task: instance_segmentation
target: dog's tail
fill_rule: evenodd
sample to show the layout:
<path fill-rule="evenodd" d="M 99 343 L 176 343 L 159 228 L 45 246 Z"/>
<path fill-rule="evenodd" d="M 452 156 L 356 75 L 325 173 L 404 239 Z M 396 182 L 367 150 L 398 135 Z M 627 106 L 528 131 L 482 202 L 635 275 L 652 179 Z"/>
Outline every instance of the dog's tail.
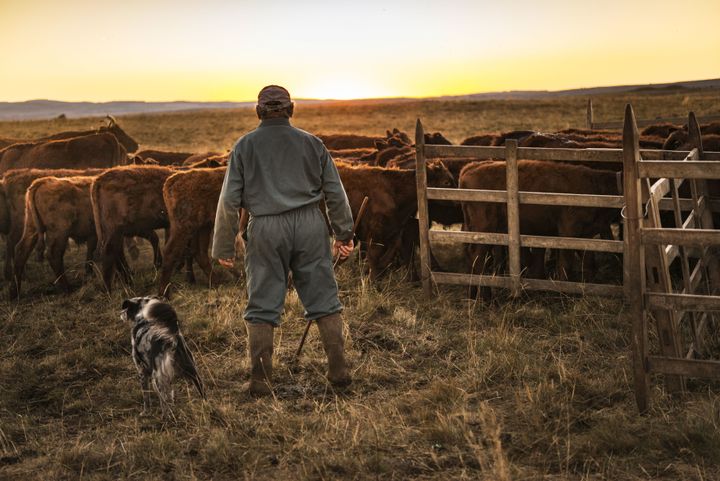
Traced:
<path fill-rule="evenodd" d="M 184 337 L 180 334 L 178 334 L 178 340 L 176 352 L 176 361 L 185 376 L 189 378 L 193 382 L 202 398 L 206 400 L 206 396 L 203 383 L 198 373 L 196 365 L 193 356 L 186 343 Z"/>

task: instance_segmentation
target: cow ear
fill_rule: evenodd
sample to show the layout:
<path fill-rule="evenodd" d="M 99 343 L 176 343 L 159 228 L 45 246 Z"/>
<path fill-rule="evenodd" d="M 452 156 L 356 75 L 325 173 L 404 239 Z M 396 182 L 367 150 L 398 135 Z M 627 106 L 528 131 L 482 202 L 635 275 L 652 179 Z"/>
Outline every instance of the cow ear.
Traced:
<path fill-rule="evenodd" d="M 392 134 L 390 130 L 386 130 L 386 138 L 388 138 L 392 137 Z"/>
<path fill-rule="evenodd" d="M 393 128 L 393 134 L 399 134 L 400 132 L 398 128 Z"/>

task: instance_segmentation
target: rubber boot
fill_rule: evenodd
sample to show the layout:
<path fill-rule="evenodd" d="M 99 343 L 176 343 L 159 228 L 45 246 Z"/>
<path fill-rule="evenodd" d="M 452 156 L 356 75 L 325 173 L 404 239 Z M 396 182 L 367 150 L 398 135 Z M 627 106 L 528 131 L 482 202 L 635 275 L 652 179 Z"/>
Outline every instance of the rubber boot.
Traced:
<path fill-rule="evenodd" d="M 249 353 L 251 368 L 251 374 L 248 389 L 249 394 L 253 396 L 265 396 L 270 395 L 272 391 L 270 382 L 272 377 L 273 330 L 275 328 L 270 324 L 265 322 L 253 323 L 248 322 L 247 325 L 249 344 Z"/>
<path fill-rule="evenodd" d="M 352 381 L 346 362 L 344 354 L 343 321 L 339 312 L 317 319 L 317 323 L 322 343 L 328 359 L 328 379 L 333 386 L 340 387 L 344 387 L 350 385 Z"/>

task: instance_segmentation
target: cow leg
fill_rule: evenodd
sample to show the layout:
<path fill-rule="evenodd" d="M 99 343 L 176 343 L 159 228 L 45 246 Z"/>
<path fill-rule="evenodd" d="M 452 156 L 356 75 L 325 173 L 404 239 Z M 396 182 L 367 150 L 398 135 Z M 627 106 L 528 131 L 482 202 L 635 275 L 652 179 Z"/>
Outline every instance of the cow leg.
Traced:
<path fill-rule="evenodd" d="M 36 246 L 37 261 L 39 262 L 43 262 L 44 260 L 45 248 L 46 248 L 44 235 L 40 234 L 39 233 L 37 247 Z"/>
<path fill-rule="evenodd" d="M 158 285 L 160 295 L 169 296 L 169 286 L 172 274 L 185 257 L 186 252 L 189 240 L 192 234 L 178 228 L 174 228 L 170 230 L 170 235 L 166 240 L 163 250 L 163 262 L 161 268 L 160 280 Z"/>
<path fill-rule="evenodd" d="M 132 284 L 132 271 L 130 267 L 121 244 L 119 242 L 116 247 L 115 252 L 116 265 L 117 269 L 121 275 L 125 284 L 130 285 Z"/>
<path fill-rule="evenodd" d="M 419 231 L 418 224 L 416 219 L 411 219 L 405 227 L 402 232 L 400 245 L 398 250 L 400 259 L 400 263 L 408 268 L 409 275 L 409 279 L 411 282 L 415 282 L 419 280 L 419 276 L 414 264 L 415 247 L 419 244 Z"/>
<path fill-rule="evenodd" d="M 15 247 L 19 241 L 22 236 L 22 232 L 19 232 L 11 226 L 10 232 L 7 237 L 6 256 L 6 260 L 4 274 L 6 280 L 8 281 L 12 280 L 13 272 L 13 262 L 15 250 Z"/>
<path fill-rule="evenodd" d="M 369 266 L 369 279 L 374 282 L 380 278 L 387 268 L 392 260 L 393 256 L 397 253 L 396 247 L 400 241 L 398 238 L 396 245 L 389 248 L 375 243 L 370 244 L 367 249 L 367 262 Z"/>
<path fill-rule="evenodd" d="M 203 228 L 197 233 L 195 241 L 196 245 L 195 259 L 197 260 L 198 264 L 204 272 L 208 280 L 208 285 L 212 287 L 213 278 L 212 277 L 213 274 L 212 263 L 208 254 L 209 247 L 211 242 L 211 231 L 207 228 Z"/>
<path fill-rule="evenodd" d="M 185 257 L 184 266 L 185 264 L 185 276 L 187 283 L 193 285 L 197 283 L 196 279 L 193 266 L 193 255 L 189 252 Z"/>
<path fill-rule="evenodd" d="M 112 287 L 112 283 L 116 267 L 121 270 L 123 270 L 123 265 L 122 267 L 120 257 L 121 255 L 124 261 L 123 236 L 118 233 L 113 234 L 113 235 L 106 237 L 105 244 L 101 248 L 101 262 L 102 266 L 101 271 L 104 285 L 107 291 L 110 292 Z"/>
<path fill-rule="evenodd" d="M 46 239 L 48 247 L 48 260 L 53 271 L 56 277 L 56 281 L 65 292 L 69 292 L 71 290 L 65 274 L 64 263 L 64 255 L 67 247 L 68 239 L 67 237 L 51 237 Z"/>
<path fill-rule="evenodd" d="M 150 231 L 141 236 L 146 239 L 151 243 L 153 251 L 153 263 L 155 268 L 158 269 L 162 266 L 162 255 L 159 246 L 159 238 L 154 230 L 150 230 Z"/>
<path fill-rule="evenodd" d="M 533 278 L 540 279 L 545 278 L 545 248 L 523 248 L 522 253 L 524 258 L 522 263 L 526 266 L 527 270 L 526 276 L 529 278 Z"/>
<path fill-rule="evenodd" d="M 97 238 L 94 234 L 87 239 L 86 246 L 87 249 L 86 254 L 85 272 L 88 276 L 92 274 L 93 268 L 93 262 L 97 245 Z"/>
<path fill-rule="evenodd" d="M 10 285 L 9 293 L 11 300 L 19 297 L 21 286 L 21 282 L 25 266 L 28 259 L 40 236 L 34 227 L 34 223 L 27 223 L 25 232 L 16 247 L 13 265 L 13 279 Z"/>
<path fill-rule="evenodd" d="M 6 244 L 5 259 L 3 277 L 7 280 L 12 278 L 12 252 L 10 248 L 10 241 L 9 236 L 5 236 Z"/>

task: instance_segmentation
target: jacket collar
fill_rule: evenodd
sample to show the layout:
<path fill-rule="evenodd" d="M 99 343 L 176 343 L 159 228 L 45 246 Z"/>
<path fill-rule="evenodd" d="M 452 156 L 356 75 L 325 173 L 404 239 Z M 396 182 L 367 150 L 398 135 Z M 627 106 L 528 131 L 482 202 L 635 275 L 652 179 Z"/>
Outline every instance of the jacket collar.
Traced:
<path fill-rule="evenodd" d="M 276 126 L 290 126 L 290 122 L 288 118 L 272 118 L 266 119 L 260 121 L 259 127 Z"/>

